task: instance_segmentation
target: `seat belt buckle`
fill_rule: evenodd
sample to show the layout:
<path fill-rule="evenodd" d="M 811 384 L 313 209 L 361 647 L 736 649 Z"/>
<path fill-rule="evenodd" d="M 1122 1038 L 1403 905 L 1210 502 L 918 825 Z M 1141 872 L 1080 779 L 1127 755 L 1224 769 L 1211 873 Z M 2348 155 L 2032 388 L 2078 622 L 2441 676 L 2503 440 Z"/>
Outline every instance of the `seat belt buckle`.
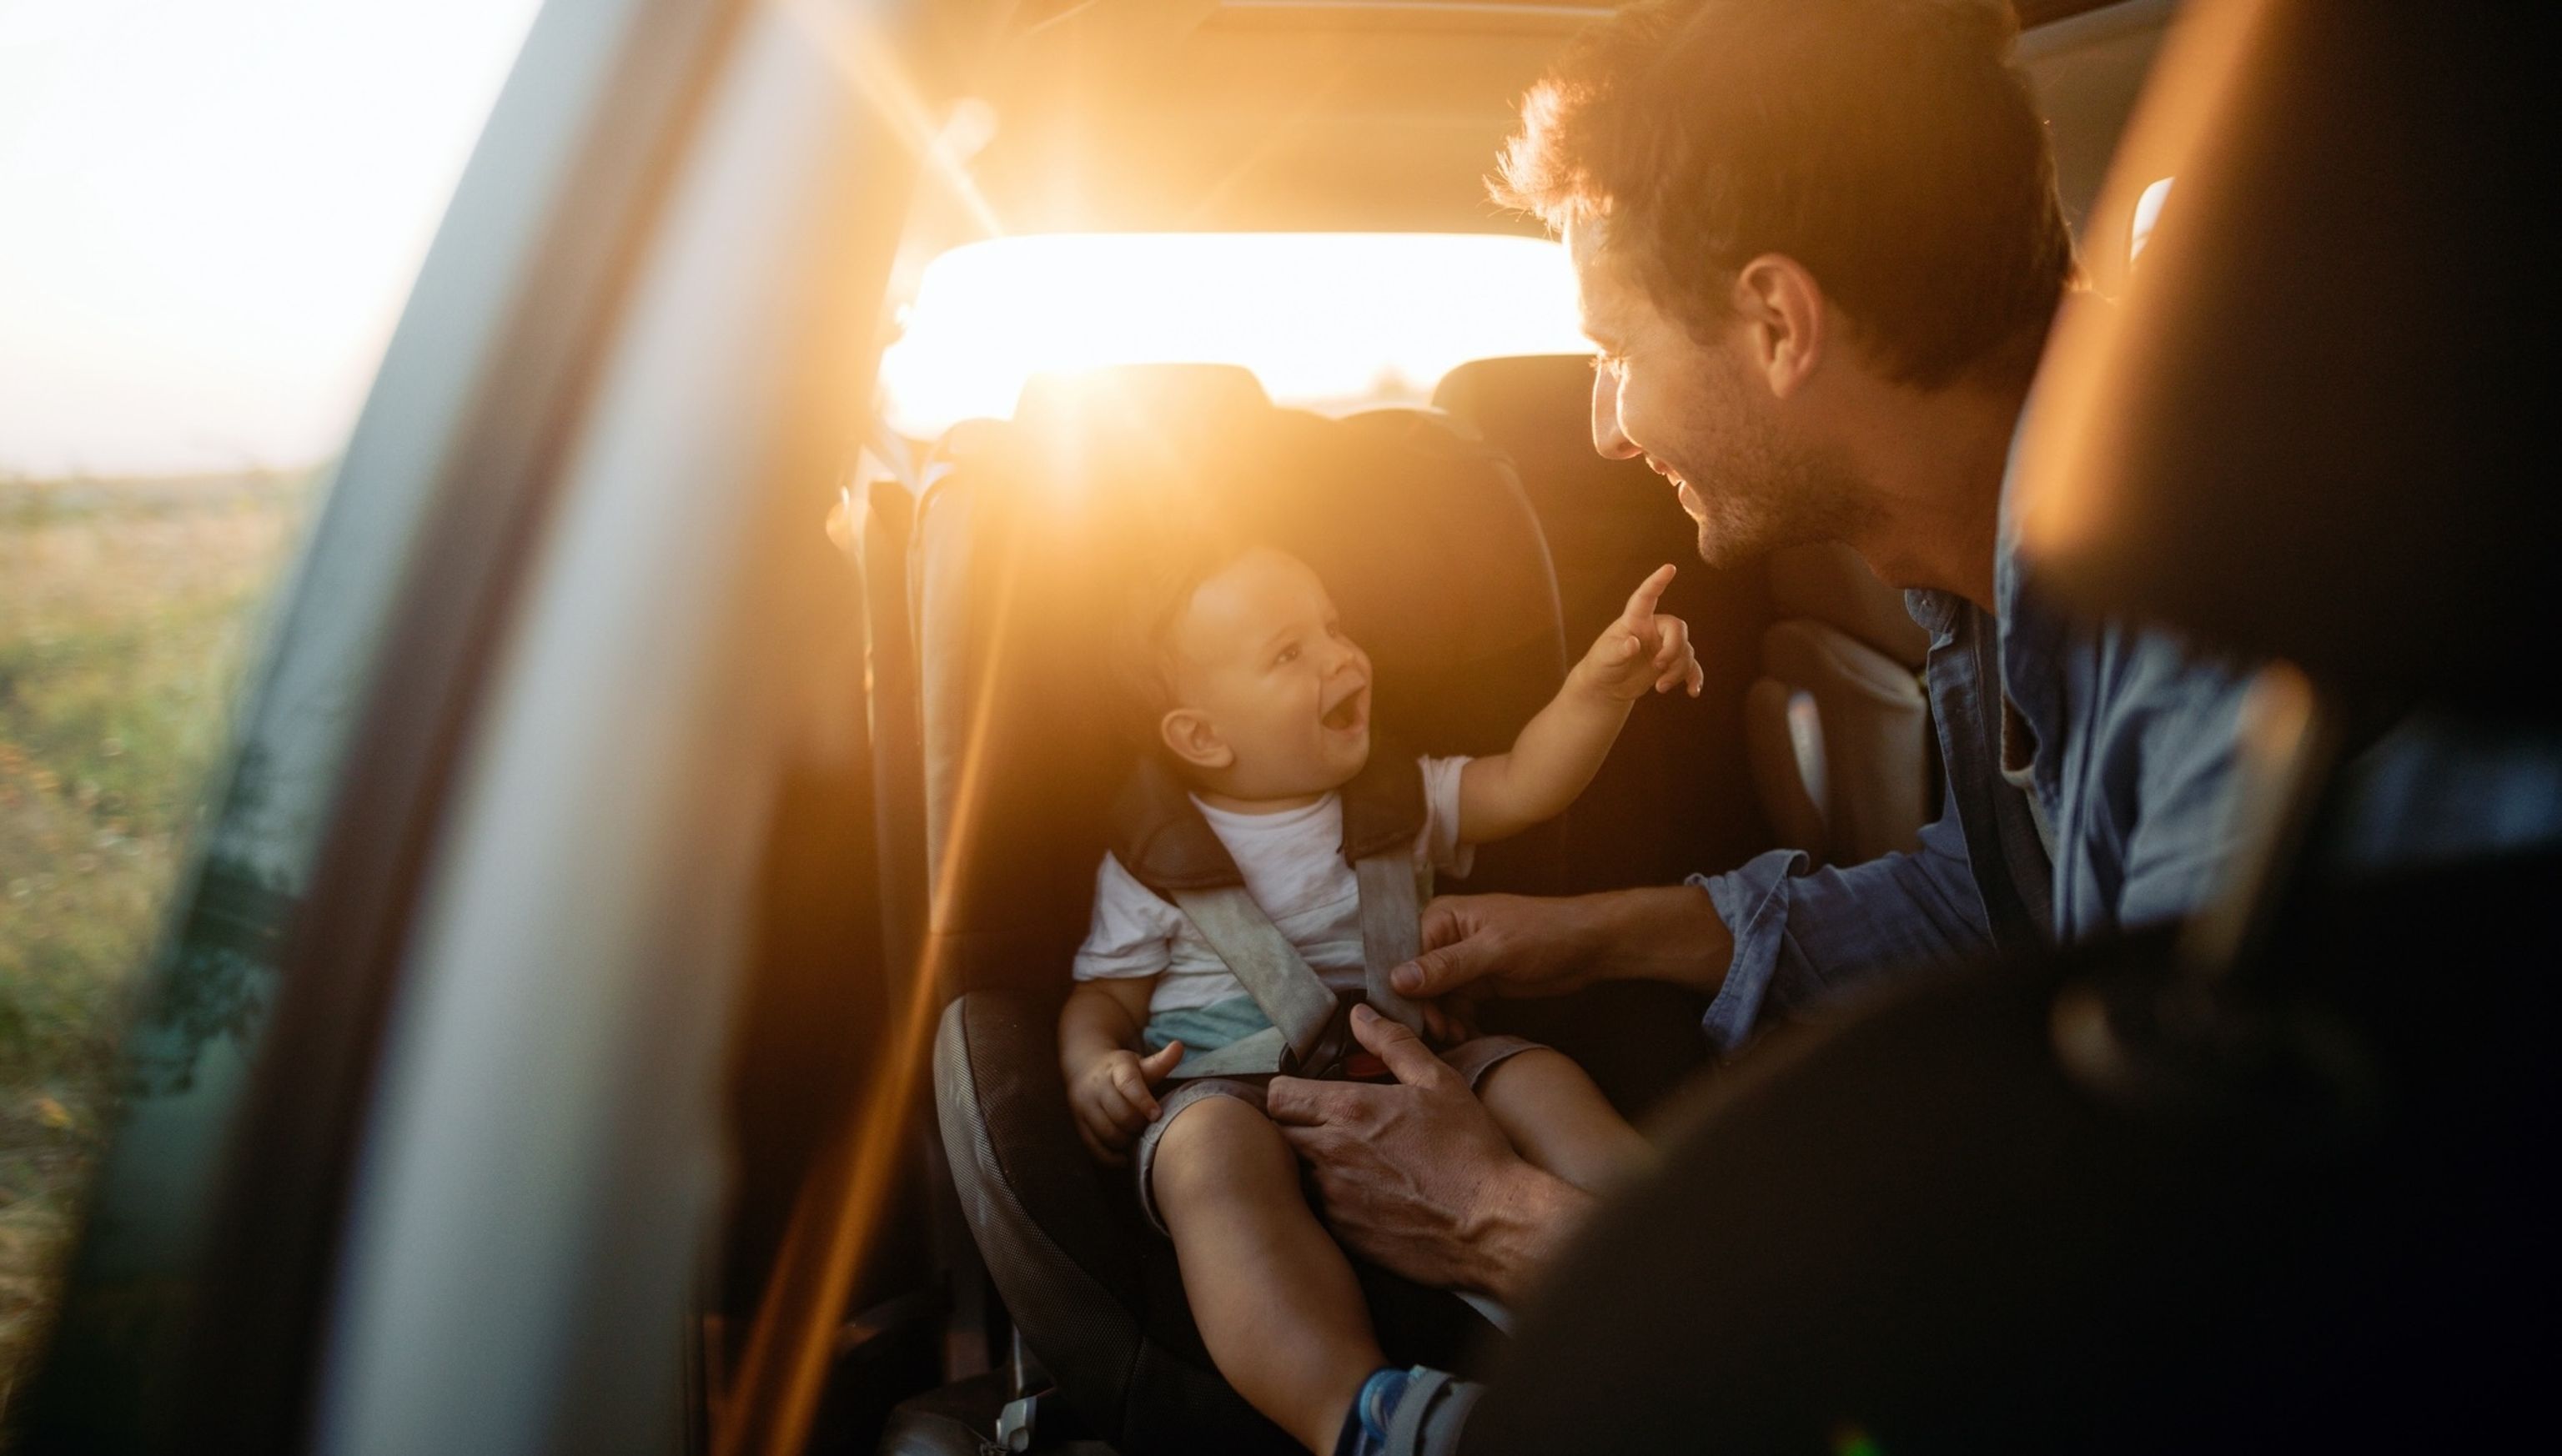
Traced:
<path fill-rule="evenodd" d="M 1304 1058 L 1294 1056 L 1285 1048 L 1283 1060 L 1286 1074 L 1317 1080 L 1342 1080 L 1351 1075 L 1347 1066 L 1353 1059 L 1368 1056 L 1351 1032 L 1350 1013 L 1352 1006 L 1359 1003 L 1357 999 L 1339 1000 L 1335 1009 Z"/>
<path fill-rule="evenodd" d="M 1385 1062 L 1361 1044 L 1350 1028 L 1351 1009 L 1365 1002 L 1361 997 L 1347 997 L 1342 1000 L 1305 1059 L 1297 1059 L 1284 1048 L 1284 1074 L 1319 1080 L 1382 1081 L 1390 1078 Z"/>

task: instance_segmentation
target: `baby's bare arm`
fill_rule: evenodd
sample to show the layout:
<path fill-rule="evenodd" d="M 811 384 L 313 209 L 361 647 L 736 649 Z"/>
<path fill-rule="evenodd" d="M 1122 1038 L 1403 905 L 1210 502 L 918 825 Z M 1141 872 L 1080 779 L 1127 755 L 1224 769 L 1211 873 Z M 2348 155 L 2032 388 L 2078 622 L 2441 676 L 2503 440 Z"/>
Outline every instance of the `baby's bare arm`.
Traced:
<path fill-rule="evenodd" d="M 1059 1031 L 1061 1070 L 1070 1083 L 1098 1057 L 1133 1048 L 1145 1023 L 1157 977 L 1087 980 L 1076 984 L 1062 1008 Z"/>
<path fill-rule="evenodd" d="M 1607 755 L 1635 700 L 1650 688 L 1660 692 L 1682 683 L 1696 696 L 1703 680 L 1683 621 L 1654 610 L 1677 570 L 1669 565 L 1658 569 L 1634 593 L 1621 617 L 1605 630 L 1569 674 L 1559 693 L 1525 726 L 1509 753 L 1471 761 L 1462 772 L 1458 832 L 1467 843 L 1501 839 L 1561 813 L 1590 781 Z"/>
<path fill-rule="evenodd" d="M 1130 1048 L 1144 1025 L 1155 977 L 1079 982 L 1061 1011 L 1060 1060 L 1067 1097 L 1079 1136 L 1096 1158 L 1110 1165 L 1121 1165 L 1138 1134 L 1162 1112 L 1151 1088 L 1179 1063 L 1185 1049 L 1179 1040 L 1144 1058 Z"/>

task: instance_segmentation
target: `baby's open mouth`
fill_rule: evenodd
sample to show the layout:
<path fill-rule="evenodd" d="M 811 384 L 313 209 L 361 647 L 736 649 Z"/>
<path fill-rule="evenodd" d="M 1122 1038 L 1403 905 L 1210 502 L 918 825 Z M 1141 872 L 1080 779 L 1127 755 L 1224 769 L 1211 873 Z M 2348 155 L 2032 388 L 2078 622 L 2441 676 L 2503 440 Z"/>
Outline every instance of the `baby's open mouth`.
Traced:
<path fill-rule="evenodd" d="M 1327 728 L 1334 731 L 1353 731 L 1365 725 L 1369 690 L 1366 685 L 1353 691 L 1322 715 L 1321 722 Z"/>

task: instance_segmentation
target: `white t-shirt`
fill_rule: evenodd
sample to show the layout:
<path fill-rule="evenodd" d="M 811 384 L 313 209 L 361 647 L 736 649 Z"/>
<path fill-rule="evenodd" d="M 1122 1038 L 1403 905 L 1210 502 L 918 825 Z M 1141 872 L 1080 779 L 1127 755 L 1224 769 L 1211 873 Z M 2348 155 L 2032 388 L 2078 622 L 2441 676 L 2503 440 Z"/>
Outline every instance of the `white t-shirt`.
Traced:
<path fill-rule="evenodd" d="M 1343 811 L 1340 795 L 1331 793 L 1318 803 L 1296 810 L 1257 816 L 1224 811 L 1192 799 L 1240 870 L 1248 893 L 1323 980 L 1337 991 L 1360 991 L 1365 986 L 1357 876 L 1342 854 Z M 1162 976 L 1151 995 L 1150 1015 L 1200 1006 L 1247 994 L 1241 984 L 1178 907 L 1148 888 L 1107 851 L 1100 867 L 1091 928 L 1074 961 L 1073 976 L 1079 981 Z M 1466 757 L 1418 759 L 1424 785 L 1425 819 L 1412 853 L 1416 865 L 1466 875 L 1473 855 L 1458 833 L 1459 788 Z"/>

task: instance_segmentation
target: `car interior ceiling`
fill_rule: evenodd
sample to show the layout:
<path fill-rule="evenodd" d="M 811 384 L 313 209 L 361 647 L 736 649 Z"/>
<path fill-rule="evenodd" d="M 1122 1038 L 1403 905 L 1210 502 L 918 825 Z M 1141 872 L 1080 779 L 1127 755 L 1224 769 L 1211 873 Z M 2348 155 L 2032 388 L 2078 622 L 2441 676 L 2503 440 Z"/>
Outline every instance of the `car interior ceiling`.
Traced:
<path fill-rule="evenodd" d="M 1208 1370 L 1162 1247 L 1146 1244 L 1060 1123 L 1050 1020 L 1084 914 L 1116 759 L 1066 649 L 1040 651 L 1090 609 L 1108 483 L 1168 447 L 1209 457 L 1195 431 L 1263 440 L 1288 476 L 1201 473 L 1321 568 L 1380 667 L 1381 723 L 1435 751 L 1489 749 L 1657 563 L 1685 565 L 1666 605 L 1692 623 L 1709 685 L 1700 699 L 1644 703 L 1594 786 L 1559 824 L 1493 849 L 1463 887 L 1557 891 L 1669 880 L 1785 842 L 1843 864 L 1904 844 L 1937 803 L 1916 629 L 1856 557 L 1824 547 L 1719 572 L 1698 565 L 1689 527 L 1643 462 L 1601 460 L 1588 447 L 1588 361 L 1557 356 L 1473 361 L 1441 380 L 1429 409 L 1372 411 L 1332 421 L 1274 407 L 1249 373 L 1201 365 L 1033 382 L 1009 422 L 971 421 L 916 449 L 918 477 L 855 480 L 841 611 L 862 622 L 865 661 L 845 673 L 860 749 L 810 754 L 779 805 L 729 1082 L 733 1209 L 707 1261 L 703 1383 L 717 1421 L 762 1320 L 800 1269 L 794 1251 L 847 1194 L 841 1164 L 868 1095 L 856 1072 L 892 1054 L 919 1006 L 955 1005 L 937 1054 L 945 1117 L 925 1098 L 910 1109 L 892 1208 L 826 1317 L 836 1328 L 808 1449 L 863 1449 L 899 1401 L 952 1377 L 976 1377 L 971 1402 L 1054 1380 L 1072 1396 L 1052 1431 L 1105 1409 L 1123 1450 L 1226 1448 L 1276 1435 Z M 1017 228 L 1535 231 L 1487 207 L 1480 179 L 1517 96 L 1583 17 L 1574 6 L 1097 6 L 1065 7 L 1007 40 L 985 90 L 1004 120 L 973 172 L 985 202 Z M 2021 54 L 2051 113 L 2068 216 L 2083 220 L 2172 6 L 2165 0 L 2043 8 Z M 1608 1090 L 1633 1112 L 1662 1100 L 1702 1055 L 1653 987 L 1551 1009 L 1541 1034 L 1588 1055 Z M 1463 1364 L 1483 1322 L 1451 1303 L 1366 1270 L 1388 1329 Z M 908 246 L 930 251 L 971 236 L 967 207 L 932 186 L 917 201 Z M 991 1250 L 988 1208 L 1018 1200 L 1013 1256 Z M 1044 1344 L 1028 1350 L 1016 1331 L 1046 1317 Z M 977 1107 L 956 1140 L 955 1096 Z"/>

